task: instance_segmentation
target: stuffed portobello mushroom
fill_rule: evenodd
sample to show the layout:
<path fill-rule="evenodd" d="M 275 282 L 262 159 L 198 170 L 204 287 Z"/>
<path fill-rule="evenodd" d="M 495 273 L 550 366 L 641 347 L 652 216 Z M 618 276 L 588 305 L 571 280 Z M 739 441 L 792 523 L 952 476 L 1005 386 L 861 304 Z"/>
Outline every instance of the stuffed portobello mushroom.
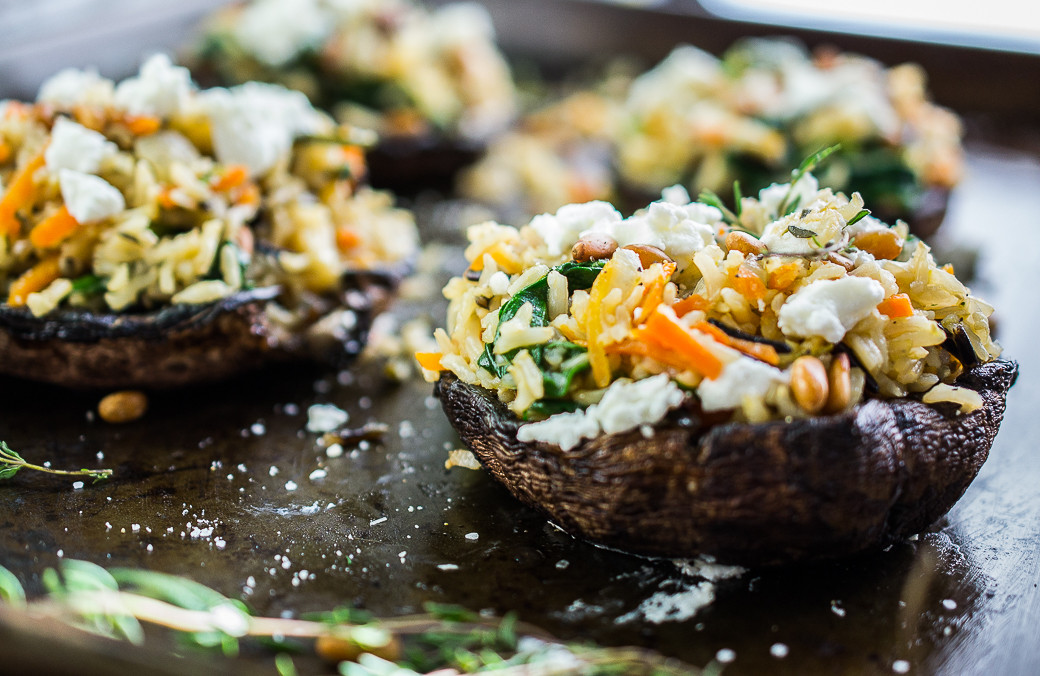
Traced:
<path fill-rule="evenodd" d="M 209 20 L 202 39 L 189 60 L 201 79 L 223 85 L 255 80 L 279 83 L 302 92 L 341 121 L 377 130 L 381 139 L 369 155 L 373 185 L 398 189 L 422 188 L 441 183 L 448 187 L 455 170 L 476 160 L 488 139 L 507 126 L 515 114 L 516 94 L 509 67 L 494 43 L 494 30 L 486 10 L 473 3 L 456 3 L 429 10 L 413 0 L 364 0 L 346 3 L 327 0 L 259 0 L 223 9 Z"/>
<path fill-rule="evenodd" d="M 630 210 L 643 206 L 665 187 L 681 182 L 694 195 L 705 189 L 725 194 L 736 180 L 747 195 L 786 179 L 789 168 L 818 148 L 841 144 L 841 148 L 816 175 L 821 185 L 839 191 L 858 190 L 875 215 L 888 223 L 903 218 L 917 236 L 928 237 L 942 222 L 949 193 L 960 179 L 963 162 L 960 121 L 955 114 L 929 100 L 924 70 L 911 63 L 888 68 L 873 59 L 852 53 L 819 50 L 812 55 L 796 41 L 776 39 L 751 39 L 736 43 L 719 58 L 689 45 L 680 46 L 654 68 L 637 75 L 620 65 L 607 69 L 595 84 L 524 116 L 513 132 L 492 144 L 485 158 L 461 176 L 460 189 L 466 196 L 500 207 L 526 209 L 528 216 L 575 202 L 605 199 Z"/>
<path fill-rule="evenodd" d="M 221 378 L 283 358 L 316 358 L 342 362 L 360 350 L 371 316 L 382 308 L 418 246 L 411 213 L 394 208 L 389 196 L 364 187 L 364 148 L 372 133 L 336 125 L 301 95 L 274 85 L 253 83 L 230 89 L 197 90 L 186 71 L 159 54 L 145 63 L 138 74 L 117 84 L 89 70 L 64 70 L 43 84 L 36 103 L 2 102 L 0 111 L 0 372 L 75 387 L 173 386 Z"/>
<path fill-rule="evenodd" d="M 979 471 L 997 431 L 1018 366 L 1000 357 L 987 320 L 993 309 L 970 292 L 901 221 L 892 227 L 868 214 L 861 197 L 820 188 L 807 163 L 787 184 L 774 184 L 730 210 L 715 198 L 693 203 L 682 186 L 666 190 L 662 199 L 626 219 L 603 201 L 572 205 L 535 218 L 522 229 L 488 223 L 469 228 L 468 269 L 443 289 L 450 302 L 446 329 L 436 330 L 439 352 L 417 355 L 459 435 L 485 467 L 519 499 L 540 510 L 567 531 L 601 544 L 641 553 L 670 556 L 712 555 L 729 562 L 759 564 L 838 556 L 898 540 L 924 529 L 951 507 Z"/>

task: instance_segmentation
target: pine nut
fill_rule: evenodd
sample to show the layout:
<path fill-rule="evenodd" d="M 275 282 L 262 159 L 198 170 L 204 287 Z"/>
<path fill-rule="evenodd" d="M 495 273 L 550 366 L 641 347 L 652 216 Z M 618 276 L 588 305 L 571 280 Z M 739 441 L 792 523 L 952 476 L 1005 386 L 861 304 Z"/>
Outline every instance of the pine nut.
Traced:
<path fill-rule="evenodd" d="M 102 420 L 111 423 L 125 423 L 139 419 L 145 414 L 148 404 L 147 396 L 142 392 L 134 390 L 126 390 L 112 393 L 102 398 L 98 405 L 98 412 Z"/>
<path fill-rule="evenodd" d="M 727 250 L 736 250 L 748 255 L 757 255 L 765 252 L 765 246 L 757 239 L 746 233 L 737 231 L 734 231 L 727 234 L 725 241 Z"/>
<path fill-rule="evenodd" d="M 827 413 L 836 413 L 846 410 L 851 400 L 851 363 L 848 355 L 844 353 L 838 353 L 833 356 L 829 369 L 829 392 L 825 409 Z"/>
<path fill-rule="evenodd" d="M 872 230 L 855 235 L 853 242 L 857 248 L 871 254 L 875 259 L 892 260 L 898 257 L 902 250 L 903 242 L 894 230 Z"/>
<path fill-rule="evenodd" d="M 655 263 L 667 263 L 675 262 L 664 251 L 657 247 L 644 244 L 634 244 L 623 247 L 636 253 L 640 260 L 641 266 L 645 270 Z"/>
<path fill-rule="evenodd" d="M 602 233 L 591 233 L 584 236 L 576 242 L 571 251 L 573 260 L 580 263 L 595 260 L 610 258 L 618 247 L 617 241 L 610 236 Z"/>
<path fill-rule="evenodd" d="M 827 370 L 818 358 L 807 355 L 795 360 L 791 367 L 791 379 L 790 386 L 796 402 L 806 411 L 811 414 L 819 412 L 828 401 L 829 390 Z"/>

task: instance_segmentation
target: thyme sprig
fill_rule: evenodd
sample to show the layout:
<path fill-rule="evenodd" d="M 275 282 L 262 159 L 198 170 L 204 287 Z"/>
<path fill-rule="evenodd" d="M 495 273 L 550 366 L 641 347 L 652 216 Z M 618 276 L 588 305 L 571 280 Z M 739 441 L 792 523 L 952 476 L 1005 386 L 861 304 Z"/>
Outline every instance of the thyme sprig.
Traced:
<path fill-rule="evenodd" d="M 31 463 L 25 460 L 20 454 L 9 448 L 5 441 L 0 441 L 0 479 L 8 479 L 14 477 L 20 470 L 25 469 L 37 471 L 54 475 L 69 476 L 80 476 L 93 478 L 95 482 L 109 478 L 114 472 L 110 469 L 94 469 L 84 468 L 77 470 L 68 470 L 56 469 Z"/>
<path fill-rule="evenodd" d="M 798 209 L 800 198 L 792 200 L 795 195 L 795 188 L 797 184 L 806 174 L 811 172 L 829 156 L 841 149 L 841 144 L 837 144 L 822 149 L 804 159 L 797 169 L 793 171 L 787 192 L 778 206 L 778 216 L 786 216 Z"/>
<path fill-rule="evenodd" d="M 275 669 L 283 676 L 296 674 L 291 655 L 311 644 L 322 658 L 339 663 L 338 672 L 344 676 L 415 676 L 428 673 L 451 674 L 492 672 L 517 676 L 533 673 L 576 674 L 636 674 L 668 676 L 717 676 L 720 667 L 715 662 L 701 670 L 640 648 L 607 648 L 593 645 L 563 643 L 536 628 L 519 623 L 511 613 L 500 619 L 484 617 L 453 605 L 427 604 L 424 613 L 380 620 L 354 608 L 340 608 L 299 618 L 253 616 L 245 605 L 197 582 L 157 572 L 122 568 L 108 570 L 90 562 L 65 559 L 58 569 L 45 570 L 41 580 L 49 595 L 28 601 L 18 579 L 0 565 L 0 602 L 26 608 L 27 613 L 77 626 L 87 631 L 140 644 L 146 641 L 142 623 L 168 629 L 193 646 L 220 649 L 228 656 L 238 655 L 241 642 L 248 639 L 275 651 Z"/>

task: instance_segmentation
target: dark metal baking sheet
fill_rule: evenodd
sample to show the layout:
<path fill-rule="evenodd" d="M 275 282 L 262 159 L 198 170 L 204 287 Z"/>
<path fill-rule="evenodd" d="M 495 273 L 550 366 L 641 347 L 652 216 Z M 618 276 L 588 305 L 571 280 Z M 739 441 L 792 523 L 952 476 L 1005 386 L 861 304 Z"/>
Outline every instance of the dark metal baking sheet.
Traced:
<path fill-rule="evenodd" d="M 0 561 L 39 593 L 41 572 L 64 557 L 185 574 L 270 614 L 293 614 L 351 603 L 385 616 L 415 611 L 428 599 L 501 614 L 510 611 L 565 638 L 644 645 L 700 665 L 731 649 L 736 657 L 725 673 L 893 673 L 894 667 L 924 674 L 1032 674 L 1040 662 L 1040 415 L 1040 388 L 1032 374 L 1040 367 L 1034 344 L 1040 332 L 1040 269 L 1035 260 L 1040 164 L 1034 130 L 1011 138 L 1031 143 L 1032 155 L 1004 146 L 972 145 L 966 182 L 955 193 L 939 248 L 978 250 L 977 292 L 996 306 L 1000 341 L 1023 371 L 1009 398 L 1007 418 L 983 472 L 951 513 L 916 541 L 846 560 L 750 573 L 716 584 L 714 602 L 684 621 L 651 623 L 639 612 L 620 622 L 658 592 L 674 599 L 699 582 L 674 562 L 635 557 L 578 542 L 514 501 L 483 472 L 443 468 L 447 450 L 459 445 L 425 382 L 392 383 L 374 361 L 338 375 L 301 367 L 265 372 L 215 387 L 153 394 L 146 418 L 118 428 L 90 418 L 98 393 L 69 393 L 13 380 L 0 380 L 0 437 L 31 459 L 67 466 L 112 466 L 117 476 L 106 482 L 74 489 L 73 482 L 25 473 L 0 485 Z M 7 655 L 1 667 L 53 673 L 179 672 L 201 670 L 202 663 L 168 663 L 164 643 L 142 652 L 77 637 L 0 608 L 0 632 Z M 349 410 L 352 423 L 383 422 L 391 427 L 384 441 L 331 459 L 304 426 L 307 406 L 328 401 Z M 427 238 L 449 242 L 446 267 L 425 285 L 428 295 L 398 302 L 395 315 L 444 317 L 438 284 L 461 265 L 460 243 L 440 209 L 437 228 L 425 222 Z M 211 669 L 248 673 L 271 662 L 255 653 Z M 67 52 L 48 55 L 47 73 L 82 57 Z M 0 45 L 0 73 L 26 55 Z M 620 40 L 598 31 L 588 40 Z M 776 643 L 788 647 L 784 658 L 773 654 Z M 622 10 L 599 11 L 599 21 Z M 640 24 L 646 31 L 665 20 Z M 10 94 L 11 78 L 0 84 Z"/>

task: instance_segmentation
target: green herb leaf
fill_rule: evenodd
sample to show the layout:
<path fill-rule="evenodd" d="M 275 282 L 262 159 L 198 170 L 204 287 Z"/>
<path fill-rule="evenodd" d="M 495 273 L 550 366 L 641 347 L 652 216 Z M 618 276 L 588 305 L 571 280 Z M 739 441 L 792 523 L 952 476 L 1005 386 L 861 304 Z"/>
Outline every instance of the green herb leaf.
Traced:
<path fill-rule="evenodd" d="M 798 227 L 796 226 L 792 225 L 787 228 L 789 233 L 798 238 L 808 239 L 817 237 L 817 233 L 811 230 Z"/>
<path fill-rule="evenodd" d="M 804 159 L 797 169 L 793 171 L 787 192 L 777 208 L 778 216 L 784 216 L 794 212 L 798 207 L 800 197 L 791 203 L 796 185 L 806 174 L 812 171 L 829 156 L 841 148 L 840 143 L 820 150 Z"/>
<path fill-rule="evenodd" d="M 90 274 L 76 278 L 72 283 L 72 292 L 90 296 L 103 292 L 106 288 L 106 280 L 96 275 Z"/>
<path fill-rule="evenodd" d="M 26 604 L 26 597 L 24 589 L 16 576 L 4 567 L 0 566 L 0 600 L 9 605 L 18 608 L 24 608 Z"/>
<path fill-rule="evenodd" d="M 698 201 L 704 204 L 717 208 L 722 214 L 724 222 L 731 224 L 737 223 L 738 219 L 737 215 L 727 207 L 719 196 L 711 190 L 705 189 L 698 194 Z M 734 184 L 735 192 L 739 191 L 738 185 Z"/>
<path fill-rule="evenodd" d="M 858 222 L 871 213 L 868 209 L 863 209 L 854 216 L 846 223 L 846 227 L 850 226 Z"/>

